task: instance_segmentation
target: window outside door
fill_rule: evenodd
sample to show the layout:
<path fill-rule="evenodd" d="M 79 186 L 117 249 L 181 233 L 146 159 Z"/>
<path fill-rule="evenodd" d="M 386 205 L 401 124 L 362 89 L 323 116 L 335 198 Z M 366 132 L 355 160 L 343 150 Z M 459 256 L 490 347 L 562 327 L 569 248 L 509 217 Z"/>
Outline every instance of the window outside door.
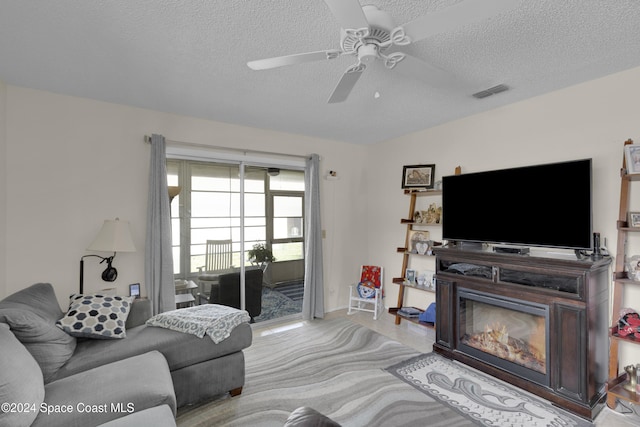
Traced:
<path fill-rule="evenodd" d="M 237 268 L 244 264 L 246 268 L 250 268 L 247 253 L 255 244 L 263 244 L 272 251 L 276 260 L 265 268 L 265 284 L 272 286 L 280 282 L 304 279 L 304 171 L 281 170 L 272 168 L 244 166 L 244 218 L 241 217 L 240 206 L 241 190 L 239 165 L 171 159 L 167 161 L 168 186 L 181 186 L 181 192 L 171 201 L 172 227 L 172 241 L 174 264 L 174 277 L 178 280 L 192 280 L 198 284 L 198 276 L 205 266 L 206 240 L 232 240 L 232 265 Z M 200 288 L 199 292 L 207 295 L 209 290 Z"/>

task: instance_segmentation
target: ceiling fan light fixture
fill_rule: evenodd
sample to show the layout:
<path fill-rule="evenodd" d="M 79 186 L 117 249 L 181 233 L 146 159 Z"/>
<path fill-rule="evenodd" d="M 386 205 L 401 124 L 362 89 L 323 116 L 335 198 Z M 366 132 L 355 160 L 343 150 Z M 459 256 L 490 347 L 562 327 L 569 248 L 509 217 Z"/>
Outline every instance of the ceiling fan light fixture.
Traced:
<path fill-rule="evenodd" d="M 358 52 L 358 61 L 365 63 L 371 63 L 379 57 L 378 48 L 375 44 L 366 44 L 359 47 Z"/>
<path fill-rule="evenodd" d="M 369 24 L 368 31 L 362 37 L 357 30 L 341 29 L 341 46 L 344 52 L 354 54 L 359 53 L 359 48 L 364 45 L 373 44 L 378 46 L 381 51 L 383 51 L 390 47 L 391 31 L 397 26 L 389 13 L 381 10 L 373 5 L 367 5 L 362 7 L 365 16 Z"/>

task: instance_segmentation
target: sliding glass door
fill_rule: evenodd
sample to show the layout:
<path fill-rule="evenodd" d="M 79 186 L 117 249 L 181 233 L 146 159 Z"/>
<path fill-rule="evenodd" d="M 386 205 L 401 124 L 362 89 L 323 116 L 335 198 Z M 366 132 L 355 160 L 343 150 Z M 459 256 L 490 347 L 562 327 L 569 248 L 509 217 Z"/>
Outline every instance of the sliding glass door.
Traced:
<path fill-rule="evenodd" d="M 235 274 L 241 277 L 240 282 L 244 285 L 247 278 L 246 271 L 258 269 L 262 270 L 263 293 L 270 297 L 276 295 L 278 285 L 299 281 L 302 287 L 304 272 L 303 249 L 304 245 L 303 224 L 304 172 L 240 164 L 229 164 L 172 159 L 167 161 L 168 181 L 169 186 L 180 186 L 180 193 L 171 201 L 172 217 L 172 235 L 175 277 L 177 281 L 189 280 L 198 285 L 196 303 L 216 302 L 217 294 L 223 290 L 212 275 Z M 208 261 L 212 258 L 209 252 L 212 242 L 230 241 L 231 265 L 223 271 L 211 271 Z M 250 290 L 245 286 L 243 308 L 257 310 L 255 302 L 246 298 L 259 298 L 254 290 Z M 267 258 L 254 256 L 267 251 Z M 257 273 L 251 273 L 252 281 Z"/>

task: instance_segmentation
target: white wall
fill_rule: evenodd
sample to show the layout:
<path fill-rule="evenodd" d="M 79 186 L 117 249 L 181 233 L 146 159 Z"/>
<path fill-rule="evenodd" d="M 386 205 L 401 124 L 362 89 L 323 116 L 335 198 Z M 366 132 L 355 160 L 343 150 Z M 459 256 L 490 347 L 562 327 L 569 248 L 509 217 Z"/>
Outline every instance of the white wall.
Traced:
<path fill-rule="evenodd" d="M 0 242 L 6 242 L 6 179 L 6 166 L 7 162 L 6 149 L 6 85 L 0 79 Z M 6 244 L 0 244 L 0 295 L 6 294 Z"/>
<path fill-rule="evenodd" d="M 0 229 L 0 270 L 4 264 L 5 290 L 0 282 L 0 297 L 38 281 L 52 282 L 63 305 L 67 294 L 78 290 L 78 261 L 106 218 L 119 217 L 130 221 L 138 252 L 118 255 L 115 262 L 120 274 L 115 286 L 123 293 L 131 282 L 144 282 L 143 271 L 146 200 L 149 147 L 142 142 L 143 134 L 160 133 L 173 140 L 297 154 L 319 153 L 322 157 L 321 171 L 338 170 L 339 181 L 322 181 L 323 227 L 328 232 L 325 241 L 325 305 L 327 312 L 346 306 L 347 284 L 354 280 L 361 263 L 379 263 L 385 267 L 387 306 L 396 306 L 397 288 L 390 279 L 400 275 L 401 257 L 394 249 L 404 243 L 404 229 L 399 220 L 408 215 L 408 198 L 401 193 L 400 181 L 403 164 L 436 163 L 436 178 L 452 173 L 457 164 L 466 172 L 590 157 L 594 159 L 594 230 L 600 232 L 612 250 L 615 246 L 622 144 L 628 137 L 640 141 L 640 68 L 638 68 L 371 146 L 360 146 L 161 113 L 0 84 L 0 101 L 4 100 L 5 115 L 0 109 L 0 126 L 6 126 L 6 133 L 0 132 L 0 219 L 6 215 Z M 98 278 L 102 269 L 91 258 L 86 262 L 85 289 L 96 290 L 109 285 Z M 416 291 L 408 294 L 409 305 L 425 306 L 434 299 L 432 294 Z M 623 363 L 637 361 L 640 351 L 622 349 Z M 627 294 L 629 305 L 638 300 L 639 291 Z M 553 206 L 541 206 L 542 211 L 553 216 Z M 497 208 L 489 202 L 485 209 Z"/>
<path fill-rule="evenodd" d="M 297 154 L 318 153 L 321 157 L 321 171 L 336 170 L 340 175 L 340 181 L 322 181 L 323 228 L 327 230 L 325 264 L 325 304 L 328 312 L 343 304 L 340 290 L 344 277 L 353 277 L 353 266 L 361 264 L 366 255 L 361 245 L 365 238 L 365 205 L 354 208 L 352 203 L 364 189 L 362 169 L 365 148 L 361 146 L 237 126 L 60 95 L 7 85 L 6 140 L 6 166 L 7 188 L 6 214 L 7 226 L 0 229 L 6 236 L 3 247 L 6 252 L 6 290 L 0 289 L 0 297 L 40 281 L 52 282 L 63 308 L 70 293 L 77 292 L 79 276 L 79 260 L 99 230 L 104 219 L 119 217 L 130 221 L 137 253 L 119 253 L 113 263 L 120 275 L 113 284 L 101 281 L 100 274 L 104 267 L 93 258 L 85 260 L 85 291 L 94 291 L 114 285 L 120 292 L 128 292 L 128 284 L 136 282 L 144 283 L 144 252 L 149 152 L 149 145 L 142 142 L 144 134 L 159 133 L 171 140 Z"/>
<path fill-rule="evenodd" d="M 585 158 L 593 158 L 593 226 L 608 242 L 609 248 L 614 252 L 617 238 L 616 229 L 620 189 L 619 171 L 622 164 L 623 142 L 630 137 L 640 144 L 640 67 L 632 70 L 580 85 L 429 129 L 373 146 L 368 152 L 370 164 L 381 165 L 367 177 L 370 204 L 369 229 L 374 230 L 369 241 L 370 253 L 374 259 L 384 265 L 387 285 L 387 306 L 396 306 L 398 286 L 390 284 L 392 276 L 401 277 L 401 257 L 394 249 L 404 245 L 405 226 L 400 225 L 400 219 L 408 216 L 408 197 L 403 195 L 400 187 L 402 165 L 421 164 L 436 164 L 436 179 L 453 173 L 455 166 L 460 165 L 463 173 L 518 166 Z M 433 300 L 435 295 L 410 289 L 406 304 L 425 308 Z M 640 351 L 629 346 L 623 349 L 623 358 L 629 363 L 636 363 L 640 355 Z M 629 292 L 625 303 L 640 311 L 640 293 Z M 487 204 L 478 209 L 499 209 L 499 205 L 491 197 L 491 189 L 487 189 Z M 541 214 L 554 215 L 554 206 L 540 206 Z M 636 202 L 640 207 L 640 187 L 635 187 Z"/>

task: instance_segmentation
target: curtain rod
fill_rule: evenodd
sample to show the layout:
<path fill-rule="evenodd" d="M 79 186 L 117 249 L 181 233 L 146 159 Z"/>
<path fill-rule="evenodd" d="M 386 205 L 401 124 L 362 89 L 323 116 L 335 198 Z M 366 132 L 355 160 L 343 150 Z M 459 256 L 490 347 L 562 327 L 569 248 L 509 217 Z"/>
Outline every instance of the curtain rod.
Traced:
<path fill-rule="evenodd" d="M 168 144 L 175 145 L 179 145 L 188 146 L 196 148 L 213 149 L 223 150 L 235 152 L 239 152 L 243 154 L 259 154 L 275 156 L 284 156 L 303 159 L 307 159 L 311 156 L 307 155 L 297 155 L 285 153 L 280 153 L 249 149 L 242 149 L 230 147 L 216 146 L 209 145 L 205 144 L 188 142 L 171 140 L 165 138 L 165 140 Z M 145 134 L 144 138 L 144 142 L 150 144 L 151 142 L 151 137 Z"/>

